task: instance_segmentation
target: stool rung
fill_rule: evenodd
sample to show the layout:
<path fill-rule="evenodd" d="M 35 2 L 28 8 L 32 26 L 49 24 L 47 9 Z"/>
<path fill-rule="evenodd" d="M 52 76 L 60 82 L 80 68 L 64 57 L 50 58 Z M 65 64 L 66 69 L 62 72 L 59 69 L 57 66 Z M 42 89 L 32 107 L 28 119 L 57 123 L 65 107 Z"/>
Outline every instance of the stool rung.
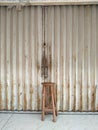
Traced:
<path fill-rule="evenodd" d="M 53 109 L 45 108 L 45 112 L 53 112 Z"/>
<path fill-rule="evenodd" d="M 53 107 L 52 106 L 48 106 L 44 108 L 47 109 L 52 109 L 53 110 Z M 55 107 L 54 107 L 55 110 L 57 108 Z"/>

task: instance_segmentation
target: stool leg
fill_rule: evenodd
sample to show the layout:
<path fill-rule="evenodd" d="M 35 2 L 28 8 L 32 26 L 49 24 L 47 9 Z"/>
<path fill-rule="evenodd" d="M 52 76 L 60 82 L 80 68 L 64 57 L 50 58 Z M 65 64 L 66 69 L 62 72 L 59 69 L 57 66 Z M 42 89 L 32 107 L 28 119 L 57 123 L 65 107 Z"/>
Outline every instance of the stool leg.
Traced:
<path fill-rule="evenodd" d="M 53 120 L 55 123 L 56 119 L 55 109 L 54 96 L 53 91 L 53 87 L 51 87 L 51 93 L 52 99 L 53 111 Z"/>
<path fill-rule="evenodd" d="M 42 121 L 44 121 L 45 109 L 45 87 L 43 87 L 42 96 Z"/>
<path fill-rule="evenodd" d="M 57 112 L 56 101 L 56 94 L 55 89 L 53 89 L 54 97 L 55 107 L 55 111 L 57 117 Z"/>

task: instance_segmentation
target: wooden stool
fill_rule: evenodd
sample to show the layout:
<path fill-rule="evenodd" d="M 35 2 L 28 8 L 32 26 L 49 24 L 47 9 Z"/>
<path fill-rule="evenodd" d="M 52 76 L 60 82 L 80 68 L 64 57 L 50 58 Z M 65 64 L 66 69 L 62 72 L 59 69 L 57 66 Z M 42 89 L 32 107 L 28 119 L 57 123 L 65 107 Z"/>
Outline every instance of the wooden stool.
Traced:
<path fill-rule="evenodd" d="M 55 123 L 57 114 L 56 103 L 56 96 L 54 88 L 55 84 L 56 83 L 47 82 L 42 83 L 43 86 L 42 91 L 42 120 L 44 120 L 44 116 L 46 112 L 53 112 L 53 120 Z M 49 96 L 45 94 L 48 94 L 46 92 L 46 88 L 49 87 L 50 88 L 50 92 L 51 102 L 53 104 L 48 104 L 50 105 L 46 106 L 47 101 L 46 100 L 46 96 Z"/>

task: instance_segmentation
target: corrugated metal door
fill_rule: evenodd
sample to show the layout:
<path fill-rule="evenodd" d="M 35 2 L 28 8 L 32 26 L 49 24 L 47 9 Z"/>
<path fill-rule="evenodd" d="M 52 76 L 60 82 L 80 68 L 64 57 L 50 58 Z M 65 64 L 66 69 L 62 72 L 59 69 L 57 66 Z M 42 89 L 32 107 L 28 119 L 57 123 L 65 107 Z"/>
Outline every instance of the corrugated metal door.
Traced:
<path fill-rule="evenodd" d="M 41 65 L 43 44 L 45 41 L 46 45 L 46 55 L 48 63 L 48 77 L 47 81 L 51 81 L 56 82 L 57 86 L 57 106 L 58 110 L 67 111 L 98 111 L 98 52 L 97 54 L 98 46 L 98 6 L 93 5 L 91 6 L 50 6 L 46 7 L 36 6 L 24 7 L 20 10 L 18 10 L 14 7 L 11 8 L 7 7 L 0 7 L 0 110 L 41 110 L 41 102 L 42 98 L 41 91 L 42 88 L 41 83 L 43 80 L 41 76 Z"/>
<path fill-rule="evenodd" d="M 57 83 L 57 106 L 58 110 L 69 111 L 97 111 L 98 109 L 98 52 L 97 54 L 98 46 L 98 6 L 52 6 L 48 7 L 45 7 L 45 41 L 47 44 L 48 48 L 47 52 L 49 64 L 49 74 L 50 72 L 49 80 Z"/>
<path fill-rule="evenodd" d="M 37 110 L 41 109 L 41 76 L 40 72 L 41 64 L 41 55 L 42 35 L 42 9 L 39 5 L 38 7 L 22 7 L 22 9 L 17 11 L 16 7 L 8 8 L 10 7 L 0 7 L 0 110 Z"/>

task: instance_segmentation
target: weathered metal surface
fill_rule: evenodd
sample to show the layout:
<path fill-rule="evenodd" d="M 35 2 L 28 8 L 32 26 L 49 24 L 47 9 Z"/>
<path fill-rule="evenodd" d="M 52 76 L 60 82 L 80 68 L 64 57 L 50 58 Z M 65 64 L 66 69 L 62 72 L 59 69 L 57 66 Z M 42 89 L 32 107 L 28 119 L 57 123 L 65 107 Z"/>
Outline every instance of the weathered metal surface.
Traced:
<path fill-rule="evenodd" d="M 58 110 L 67 111 L 98 111 L 98 52 L 97 54 L 98 46 L 98 6 L 94 5 L 90 6 L 54 6 L 44 7 L 38 6 L 24 7 L 20 10 L 18 10 L 14 7 L 11 8 L 7 7 L 0 7 L 0 110 L 41 110 L 42 92 L 41 93 L 42 88 L 41 83 L 43 80 L 41 76 L 42 48 L 45 41 L 46 45 L 46 55 L 48 63 L 48 78 L 46 81 L 56 82 L 57 86 L 57 106 Z"/>
<path fill-rule="evenodd" d="M 49 61 L 51 65 L 50 76 L 50 81 L 58 83 L 57 84 L 57 106 L 58 110 L 80 111 L 97 111 L 98 109 L 98 97 L 97 99 L 98 94 L 97 90 L 98 82 L 98 72 L 97 68 L 98 62 L 98 56 L 96 52 L 96 49 L 98 49 L 97 37 L 98 33 L 97 26 L 98 14 L 97 16 L 98 10 L 98 6 L 53 6 L 49 7 L 45 7 L 46 12 L 45 14 L 45 18 L 47 18 L 45 22 L 45 42 L 48 43 L 48 49 Z"/>

